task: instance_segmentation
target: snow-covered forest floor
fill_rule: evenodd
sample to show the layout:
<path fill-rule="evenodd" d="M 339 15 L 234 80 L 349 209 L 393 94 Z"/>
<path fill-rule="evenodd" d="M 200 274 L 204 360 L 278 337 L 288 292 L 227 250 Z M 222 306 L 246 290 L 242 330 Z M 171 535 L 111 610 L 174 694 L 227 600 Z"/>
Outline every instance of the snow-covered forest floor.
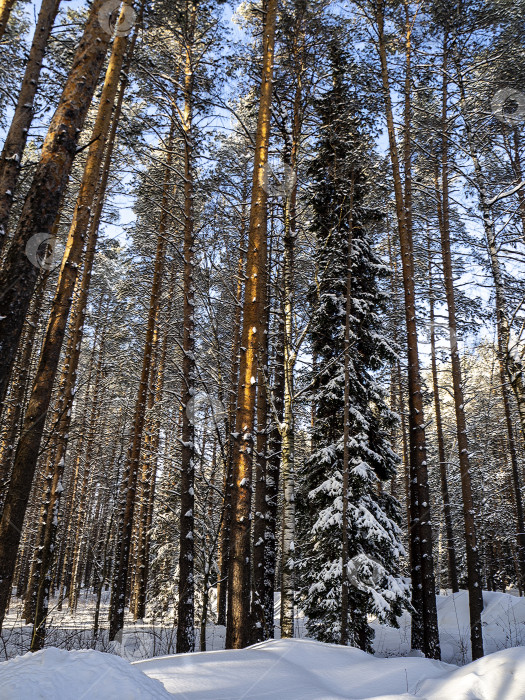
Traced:
<path fill-rule="evenodd" d="M 470 665 L 468 595 L 462 590 L 459 594 L 440 595 L 437 599 L 443 662 L 436 662 L 410 655 L 410 618 L 406 614 L 399 619 L 400 627 L 396 630 L 371 621 L 375 631 L 375 658 L 358 650 L 306 640 L 303 617 L 296 620 L 296 640 L 277 640 L 256 645 L 241 651 L 224 651 L 224 628 L 211 624 L 207 626 L 207 652 L 174 656 L 176 627 L 147 620 L 142 624 L 128 622 L 119 645 L 110 648 L 104 629 L 94 643 L 92 628 L 94 600 L 82 598 L 82 604 L 74 617 L 65 610 L 53 610 L 48 638 L 49 647 L 37 654 L 11 658 L 28 650 L 31 627 L 20 625 L 20 610 L 11 609 L 2 637 L 2 653 L 11 660 L 0 664 L 0 699 L 31 700 L 35 698 L 52 698 L 56 700 L 110 698 L 161 698 L 174 696 L 194 700 L 217 700 L 282 698 L 287 700 L 353 698 L 426 698 L 430 700 L 522 700 L 525 696 L 525 599 L 509 593 L 484 592 L 483 628 L 486 657 Z M 105 619 L 107 601 L 103 602 L 101 620 Z"/>

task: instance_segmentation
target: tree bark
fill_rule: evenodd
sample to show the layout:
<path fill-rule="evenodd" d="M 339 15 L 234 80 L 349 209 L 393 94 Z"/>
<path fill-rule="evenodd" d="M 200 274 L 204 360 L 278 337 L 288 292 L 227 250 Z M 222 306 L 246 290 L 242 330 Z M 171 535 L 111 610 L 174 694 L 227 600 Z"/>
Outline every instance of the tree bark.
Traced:
<path fill-rule="evenodd" d="M 294 261 L 296 234 L 297 169 L 303 118 L 302 108 L 304 61 L 304 7 L 297 9 L 298 15 L 294 38 L 294 54 L 296 75 L 291 142 L 290 147 L 285 150 L 285 164 L 293 175 L 290 192 L 286 192 L 284 212 L 283 300 L 284 332 L 283 340 L 284 380 L 283 415 L 281 430 L 281 465 L 283 500 L 281 562 L 281 609 L 280 621 L 282 638 L 292 638 L 294 634 L 295 562 L 295 464 L 294 372 L 298 349 L 294 347 L 293 321 L 294 317 Z"/>
<path fill-rule="evenodd" d="M 11 12 L 15 4 L 16 0 L 0 0 L 0 41 L 1 41 L 5 33 L 7 27 Z"/>
<path fill-rule="evenodd" d="M 31 47 L 25 70 L 20 92 L 11 123 L 0 157 L 0 255 L 7 240 L 7 227 L 16 187 L 20 172 L 21 164 L 30 126 L 32 121 L 34 101 L 38 86 L 43 59 L 47 43 L 59 8 L 60 0 L 43 0 L 39 13 Z M 2 11 L 0 7 L 0 40 L 2 32 Z M 1 0 L 5 6 L 5 0 Z"/>
<path fill-rule="evenodd" d="M 177 653 L 194 652 L 195 644 L 194 617 L 195 613 L 194 592 L 194 531 L 195 444 L 194 414 L 189 410 L 190 402 L 195 394 L 194 286 L 195 246 L 193 197 L 194 199 L 193 168 L 194 134 L 193 117 L 194 58 L 193 54 L 196 17 L 196 3 L 192 2 L 188 11 L 188 34 L 186 38 L 184 82 L 184 111 L 182 127 L 184 134 L 184 236 L 183 315 L 182 404 L 181 468 L 180 491 L 181 495 L 179 535 L 179 570 L 177 620 Z"/>
<path fill-rule="evenodd" d="M 249 609 L 246 592 L 249 579 L 250 559 L 250 527 L 253 436 L 257 370 L 260 340 L 257 336 L 258 322 L 264 312 L 266 300 L 267 198 L 265 187 L 265 166 L 268 160 L 274 51 L 277 8 L 277 0 L 268 0 L 263 30 L 263 61 L 256 138 L 244 297 L 236 428 L 236 448 L 234 454 L 232 504 L 232 516 L 226 640 L 226 648 L 243 648 L 249 641 Z"/>
<path fill-rule="evenodd" d="M 447 62 L 447 39 L 445 35 L 443 51 L 442 120 L 442 152 L 441 173 L 442 201 L 437 200 L 441 208 L 439 219 L 441 226 L 441 247 L 448 316 L 453 387 L 461 483 L 463 503 L 467 568 L 472 656 L 473 660 L 483 657 L 483 641 L 481 615 L 483 608 L 482 585 L 477 540 L 474 503 L 471 484 L 469 450 L 466 420 L 464 408 L 464 398 L 457 333 L 456 309 L 450 238 L 449 194 L 448 171 L 448 143 L 447 120 L 448 91 Z"/>
<path fill-rule="evenodd" d="M 393 171 L 396 208 L 402 260 L 408 359 L 409 424 L 411 501 L 410 506 L 411 520 L 410 541 L 411 545 L 412 603 L 414 610 L 412 617 L 412 647 L 423 650 L 427 657 L 439 659 L 440 655 L 433 563 L 432 536 L 422 389 L 419 364 L 415 293 L 415 275 L 411 211 L 410 152 L 410 59 L 411 53 L 410 24 L 407 20 L 405 96 L 405 194 L 403 189 L 390 90 L 384 22 L 384 0 L 375 0 L 375 14 L 382 81 L 386 111 L 390 155 Z"/>
<path fill-rule="evenodd" d="M 459 587 L 455 546 L 448 483 L 447 467 L 441 410 L 441 406 L 437 364 L 436 353 L 435 310 L 435 300 L 432 277 L 432 264 L 429 238 L 429 301 L 430 323 L 431 362 L 434 402 L 434 407 L 437 439 L 441 490 L 447 545 L 448 581 L 453 593 L 459 592 Z"/>
<path fill-rule="evenodd" d="M 120 508 L 115 556 L 115 567 L 113 575 L 110 608 L 110 626 L 109 637 L 112 642 L 124 626 L 124 611 L 128 581 L 130 552 L 136 496 L 140 454 L 144 429 L 148 392 L 153 355 L 153 349 L 163 277 L 168 209 L 168 187 L 171 174 L 172 144 L 174 125 L 172 121 L 168 143 L 158 235 L 149 305 L 141 373 L 133 417 L 133 433 L 126 460 L 126 465 L 120 488 Z"/>
<path fill-rule="evenodd" d="M 85 120 L 108 48 L 110 37 L 100 26 L 98 17 L 105 0 L 94 0 L 90 13 L 58 106 L 53 117 L 44 142 L 40 159 L 13 238 L 8 250 L 0 276 L 0 414 L 23 325 L 38 276 L 39 268 L 25 254 L 26 246 L 39 240 L 33 237 L 39 234 L 49 241 L 59 209 L 62 196 L 67 186 L 72 166 L 77 150 L 78 139 Z M 19 537 L 14 535 L 6 540 L 2 537 L 4 547 L 0 551 L 0 559 L 6 556 L 10 560 L 14 557 Z M 0 580 L 5 581 L 9 576 L 10 564 L 4 572 L 0 564 Z M 12 530 L 16 532 L 20 515 L 14 517 Z M 25 505 L 21 496 L 19 511 L 23 512 Z M 75 276 L 72 267 L 67 276 Z M 0 607 L 4 598 L 0 593 Z"/>
<path fill-rule="evenodd" d="M 350 229 L 348 234 L 347 253 L 347 268 L 345 314 L 344 347 L 344 395 L 343 440 L 342 508 L 342 572 L 340 644 L 346 646 L 349 641 L 349 616 L 350 612 L 349 591 L 350 583 L 348 577 L 349 552 L 348 521 L 350 456 L 349 457 L 350 424 L 350 322 L 352 307 L 352 241 L 353 229 L 352 220 L 350 220 Z M 354 182 L 350 186 L 350 212 L 353 207 L 352 202 L 353 198 Z"/>
<path fill-rule="evenodd" d="M 236 421 L 237 391 L 239 376 L 239 358 L 241 339 L 242 298 L 244 269 L 245 265 L 245 249 L 246 228 L 245 201 L 248 193 L 243 187 L 241 210 L 241 225 L 239 241 L 239 259 L 238 263 L 233 326 L 233 335 L 231 355 L 230 383 L 226 432 L 227 446 L 224 482 L 223 515 L 221 522 L 219 537 L 219 579 L 217 583 L 217 625 L 226 625 L 227 583 L 229 564 L 230 534 L 231 522 L 231 497 L 233 486 L 233 466 L 235 443 L 233 435 Z"/>
<path fill-rule="evenodd" d="M 38 281 L 35 295 L 26 324 L 26 329 L 23 337 L 17 365 L 16 383 L 12 388 L 7 409 L 3 422 L 6 427 L 0 450 L 0 514 L 3 507 L 4 496 L 7 491 L 15 447 L 19 435 L 21 422 L 26 405 L 26 398 L 30 385 L 30 379 L 31 359 L 33 354 L 35 338 L 42 313 L 42 308 L 45 297 L 45 291 L 50 271 L 44 271 Z"/>
<path fill-rule="evenodd" d="M 258 364 L 257 399 L 257 430 L 255 456 L 255 489 L 253 523 L 253 572 L 251 605 L 252 643 L 260 642 L 269 637 L 269 630 L 265 628 L 264 601 L 264 590 L 266 573 L 265 560 L 265 544 L 267 484 L 268 441 L 268 403 L 267 388 L 268 366 L 268 330 L 270 298 L 267 290 L 267 302 L 263 313 L 259 321 L 257 332 L 262 339 Z M 246 604 L 250 605 L 249 599 Z"/>
<path fill-rule="evenodd" d="M 128 38 L 116 36 L 107 71 L 93 132 L 94 138 L 89 150 L 79 193 L 62 263 L 46 332 L 20 439 L 15 456 L 11 480 L 0 525 L 0 622 L 10 588 L 21 530 L 38 457 L 46 417 L 50 401 L 80 262 L 93 199 L 96 189 L 106 140 L 110 125 L 112 111 Z"/>

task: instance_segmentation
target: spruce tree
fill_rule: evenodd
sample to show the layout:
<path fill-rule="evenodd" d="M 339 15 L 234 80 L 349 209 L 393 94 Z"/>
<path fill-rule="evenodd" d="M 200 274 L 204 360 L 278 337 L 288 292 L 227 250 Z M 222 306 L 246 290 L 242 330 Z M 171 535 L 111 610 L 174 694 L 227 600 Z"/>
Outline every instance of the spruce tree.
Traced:
<path fill-rule="evenodd" d="M 388 274 L 373 250 L 373 236 L 380 220 L 379 212 L 368 203 L 370 186 L 367 171 L 372 167 L 367 142 L 360 130 L 362 115 L 346 82 L 348 64 L 340 48 L 332 47 L 332 86 L 316 104 L 321 127 L 315 157 L 310 165 L 312 219 L 310 225 L 316 239 L 318 279 L 312 294 L 313 318 L 311 329 L 312 354 L 317 358 L 317 374 L 314 380 L 314 400 L 316 411 L 311 455 L 305 467 L 302 499 L 303 601 L 309 635 L 326 642 L 339 642 L 341 629 L 343 500 L 343 427 L 345 383 L 344 366 L 347 272 L 351 274 L 349 387 L 349 483 L 347 511 L 349 607 L 349 642 L 370 651 L 374 632 L 367 624 L 367 614 L 394 624 L 408 593 L 398 574 L 398 561 L 403 549 L 400 538 L 398 505 L 394 498 L 382 490 L 380 483 L 394 475 L 397 459 L 388 440 L 393 419 L 377 377 L 392 360 L 395 352 L 381 331 L 386 299 L 379 282 Z"/>

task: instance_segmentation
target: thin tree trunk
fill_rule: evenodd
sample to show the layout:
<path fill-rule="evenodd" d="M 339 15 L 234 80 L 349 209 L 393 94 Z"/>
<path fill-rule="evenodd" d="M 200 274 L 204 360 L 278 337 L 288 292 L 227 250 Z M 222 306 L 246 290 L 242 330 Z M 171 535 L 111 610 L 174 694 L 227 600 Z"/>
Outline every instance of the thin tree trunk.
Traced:
<path fill-rule="evenodd" d="M 229 564 L 230 534 L 231 522 L 231 496 L 233 485 L 233 466 L 235 445 L 233 435 L 236 421 L 237 393 L 239 374 L 239 357 L 241 338 L 242 299 L 244 269 L 245 265 L 245 249 L 246 227 L 245 202 L 248 193 L 243 187 L 241 209 L 241 224 L 239 242 L 239 254 L 233 325 L 233 335 L 231 355 L 230 384 L 227 417 L 226 435 L 227 443 L 226 461 L 224 477 L 223 516 L 222 518 L 219 535 L 219 579 L 217 585 L 217 625 L 226 625 L 227 583 Z"/>
<path fill-rule="evenodd" d="M 268 160 L 275 35 L 277 8 L 277 0 L 268 0 L 263 30 L 263 62 L 256 138 L 245 284 L 236 427 L 237 436 L 233 472 L 232 513 L 226 642 L 226 648 L 243 648 L 249 640 L 249 608 L 247 601 L 248 574 L 250 566 L 250 528 L 253 436 L 257 370 L 260 340 L 257 336 L 258 321 L 263 314 L 266 302 L 267 197 L 265 186 L 265 166 Z"/>
<path fill-rule="evenodd" d="M 353 228 L 351 218 L 347 246 L 347 267 L 345 313 L 344 350 L 344 406 L 343 429 L 343 458 L 342 493 L 342 575 L 340 644 L 346 646 L 349 641 L 349 616 L 350 612 L 349 589 L 350 583 L 348 577 L 349 551 L 348 520 L 350 459 L 349 451 L 350 435 L 350 323 L 352 308 L 352 242 Z M 354 183 L 352 181 L 350 197 L 350 212 L 353 207 L 352 203 Z"/>
<path fill-rule="evenodd" d="M 68 595 L 68 602 L 70 610 L 74 611 L 77 605 L 78 589 L 76 584 L 79 565 L 80 551 L 80 542 L 88 482 L 91 451 L 94 440 L 98 410 L 98 399 L 100 386 L 103 354 L 103 344 L 98 347 L 93 344 L 89 365 L 88 375 L 82 408 L 82 415 L 80 421 L 79 439 L 76 446 L 76 452 L 73 471 L 73 483 L 71 489 L 71 510 L 66 530 L 68 540 L 72 541 L 70 552 L 66 557 L 69 561 L 69 567 L 64 573 Z M 85 456 L 83 473 L 81 479 L 81 467 L 83 455 Z"/>
<path fill-rule="evenodd" d="M 411 498 L 410 503 L 411 525 L 410 529 L 413 613 L 412 618 L 412 647 L 423 650 L 427 657 L 439 659 L 440 655 L 433 563 L 432 536 L 422 389 L 419 364 L 415 295 L 415 276 L 411 210 L 410 153 L 410 25 L 407 21 L 405 99 L 405 194 L 403 192 L 391 97 L 387 58 L 386 39 L 384 31 L 384 0 L 375 0 L 375 13 L 378 35 L 378 44 L 392 166 L 402 261 L 407 339 L 408 364 L 410 471 Z"/>
<path fill-rule="evenodd" d="M 521 579 L 521 588 L 525 587 L 525 524 L 523 503 L 516 446 L 516 442 L 514 436 L 513 424 L 510 405 L 510 399 L 508 387 L 506 381 L 505 369 L 502 362 L 499 362 L 500 378 L 505 417 L 508 440 L 508 452 L 510 455 L 513 491 L 516 511 L 516 525 L 517 529 L 516 538 L 516 556 L 519 572 Z"/>
<path fill-rule="evenodd" d="M 152 357 L 164 266 L 168 204 L 168 187 L 171 174 L 172 144 L 174 126 L 172 121 L 168 143 L 158 235 L 150 297 L 142 366 L 133 420 L 133 434 L 126 460 L 126 466 L 120 488 L 120 509 L 110 607 L 110 640 L 113 641 L 124 626 L 124 611 L 128 579 L 130 554 L 140 454 L 144 429 L 148 390 L 152 363 Z"/>
<path fill-rule="evenodd" d="M 463 503 L 466 550 L 472 656 L 473 660 L 483 657 L 483 641 L 481 615 L 483 608 L 482 585 L 477 540 L 474 503 L 471 484 L 469 450 L 465 412 L 463 387 L 457 333 L 456 309 L 450 237 L 447 113 L 448 98 L 447 55 L 447 39 L 445 35 L 444 44 L 442 102 L 442 152 L 441 173 L 442 197 L 440 214 L 441 234 L 441 246 L 445 287 L 448 315 L 453 388 L 457 433 L 457 439 Z"/>
<path fill-rule="evenodd" d="M 139 516 L 141 527 L 137 549 L 137 573 L 134 619 L 143 619 L 146 613 L 147 587 L 149 572 L 149 559 L 150 531 L 152 523 L 156 482 L 157 462 L 157 453 L 159 445 L 161 424 L 159 411 L 163 392 L 165 367 L 168 348 L 169 333 L 172 316 L 172 310 L 175 297 L 176 267 L 174 264 L 171 273 L 171 277 L 169 286 L 164 335 L 160 349 L 158 363 L 156 363 L 156 381 L 154 390 L 150 390 L 150 398 L 154 403 L 150 406 L 150 440 L 145 445 L 145 453 L 149 448 L 149 453 L 144 456 L 143 476 L 148 480 L 144 490 L 144 507 Z"/>
<path fill-rule="evenodd" d="M 295 432 L 294 405 L 294 373 L 297 351 L 294 347 L 293 327 L 294 311 L 294 260 L 296 233 L 297 170 L 302 124 L 302 99 L 304 63 L 304 5 L 299 15 L 294 41 L 294 55 L 296 62 L 296 82 L 291 143 L 290 148 L 285 151 L 285 163 L 293 174 L 290 192 L 286 192 L 284 218 L 284 258 L 283 276 L 284 298 L 283 306 L 284 322 L 284 382 L 283 413 L 281 445 L 281 466 L 283 497 L 281 564 L 281 610 L 280 621 L 282 638 L 292 638 L 294 634 L 295 562 Z"/>
<path fill-rule="evenodd" d="M 177 622 L 177 653 L 193 652 L 195 647 L 194 558 L 194 533 L 195 517 L 194 513 L 195 499 L 194 495 L 195 475 L 194 416 L 189 408 L 191 401 L 195 394 L 194 319 L 195 304 L 194 297 L 194 281 L 195 251 L 193 199 L 194 195 L 193 166 L 194 135 L 193 130 L 193 91 L 194 83 L 193 48 L 196 18 L 196 5 L 193 1 L 188 9 L 187 20 L 189 24 L 186 45 L 184 85 L 184 112 L 182 125 L 184 133 L 184 242 L 183 305 L 182 418 L 181 463 L 180 491 L 181 495 L 179 537 L 179 566 Z"/>
<path fill-rule="evenodd" d="M 267 489 L 268 431 L 268 399 L 266 386 L 268 373 L 268 332 L 269 310 L 269 295 L 267 290 L 267 303 L 259 322 L 258 335 L 262 338 L 258 366 L 257 399 L 257 431 L 255 457 L 255 489 L 253 523 L 253 571 L 251 607 L 252 613 L 252 643 L 256 643 L 268 638 L 268 632 L 265 628 L 264 603 L 264 583 L 266 574 L 265 559 L 265 524 Z M 251 604 L 248 599 L 247 605 Z"/>
<path fill-rule="evenodd" d="M 11 12 L 15 4 L 16 0 L 0 0 L 0 41 L 1 41 L 5 33 L 7 27 Z"/>
<path fill-rule="evenodd" d="M 448 485 L 447 467 L 441 408 L 436 352 L 435 315 L 435 300 L 432 277 L 432 263 L 430 251 L 430 237 L 429 240 L 429 296 L 431 363 L 434 401 L 434 407 L 437 439 L 441 490 L 447 545 L 448 581 L 453 593 L 459 592 L 459 587 L 455 545 Z"/>
<path fill-rule="evenodd" d="M 273 402 L 276 413 L 274 421 L 275 425 L 270 434 L 269 441 L 269 452 L 267 461 L 266 516 L 265 520 L 266 528 L 264 533 L 265 549 L 265 581 L 263 605 L 264 605 L 265 625 L 269 639 L 274 637 L 274 599 L 277 557 L 277 522 L 280 476 L 280 470 L 282 458 L 282 437 L 279 423 L 283 422 L 284 417 L 283 413 L 285 388 L 284 355 L 284 311 L 281 304 L 276 332 L 277 336 L 274 363 L 274 373 Z"/>

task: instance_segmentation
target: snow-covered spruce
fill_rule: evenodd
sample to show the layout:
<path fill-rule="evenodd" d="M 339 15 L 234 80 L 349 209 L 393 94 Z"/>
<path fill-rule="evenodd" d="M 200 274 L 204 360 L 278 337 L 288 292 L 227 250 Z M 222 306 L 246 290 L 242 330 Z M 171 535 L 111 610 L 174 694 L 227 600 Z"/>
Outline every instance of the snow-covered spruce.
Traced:
<path fill-rule="evenodd" d="M 380 374 L 393 361 L 394 351 L 381 331 L 385 300 L 379 286 L 386 273 L 373 249 L 374 224 L 381 216 L 370 202 L 367 169 L 371 167 L 368 142 L 359 132 L 360 108 L 345 81 L 345 58 L 340 48 L 333 45 L 333 88 L 318 101 L 318 111 L 322 126 L 316 156 L 310 167 L 312 179 L 311 202 L 313 213 L 311 228 L 317 240 L 317 285 L 312 289 L 313 319 L 311 330 L 312 353 L 318 359 L 312 399 L 315 406 L 315 421 L 311 456 L 303 470 L 299 506 L 301 596 L 310 636 L 322 641 L 339 642 L 341 634 L 342 554 L 343 526 L 348 530 L 349 625 L 350 643 L 370 651 L 373 634 L 366 617 L 372 615 L 392 624 L 407 600 L 408 588 L 399 578 L 398 559 L 403 554 L 397 502 L 381 488 L 381 482 L 393 476 L 397 459 L 389 442 L 389 432 L 395 419 L 388 408 L 379 382 Z M 349 236 L 351 240 L 350 358 L 348 363 L 349 405 L 349 479 L 347 522 L 343 524 L 343 443 L 345 382 L 344 353 Z"/>

